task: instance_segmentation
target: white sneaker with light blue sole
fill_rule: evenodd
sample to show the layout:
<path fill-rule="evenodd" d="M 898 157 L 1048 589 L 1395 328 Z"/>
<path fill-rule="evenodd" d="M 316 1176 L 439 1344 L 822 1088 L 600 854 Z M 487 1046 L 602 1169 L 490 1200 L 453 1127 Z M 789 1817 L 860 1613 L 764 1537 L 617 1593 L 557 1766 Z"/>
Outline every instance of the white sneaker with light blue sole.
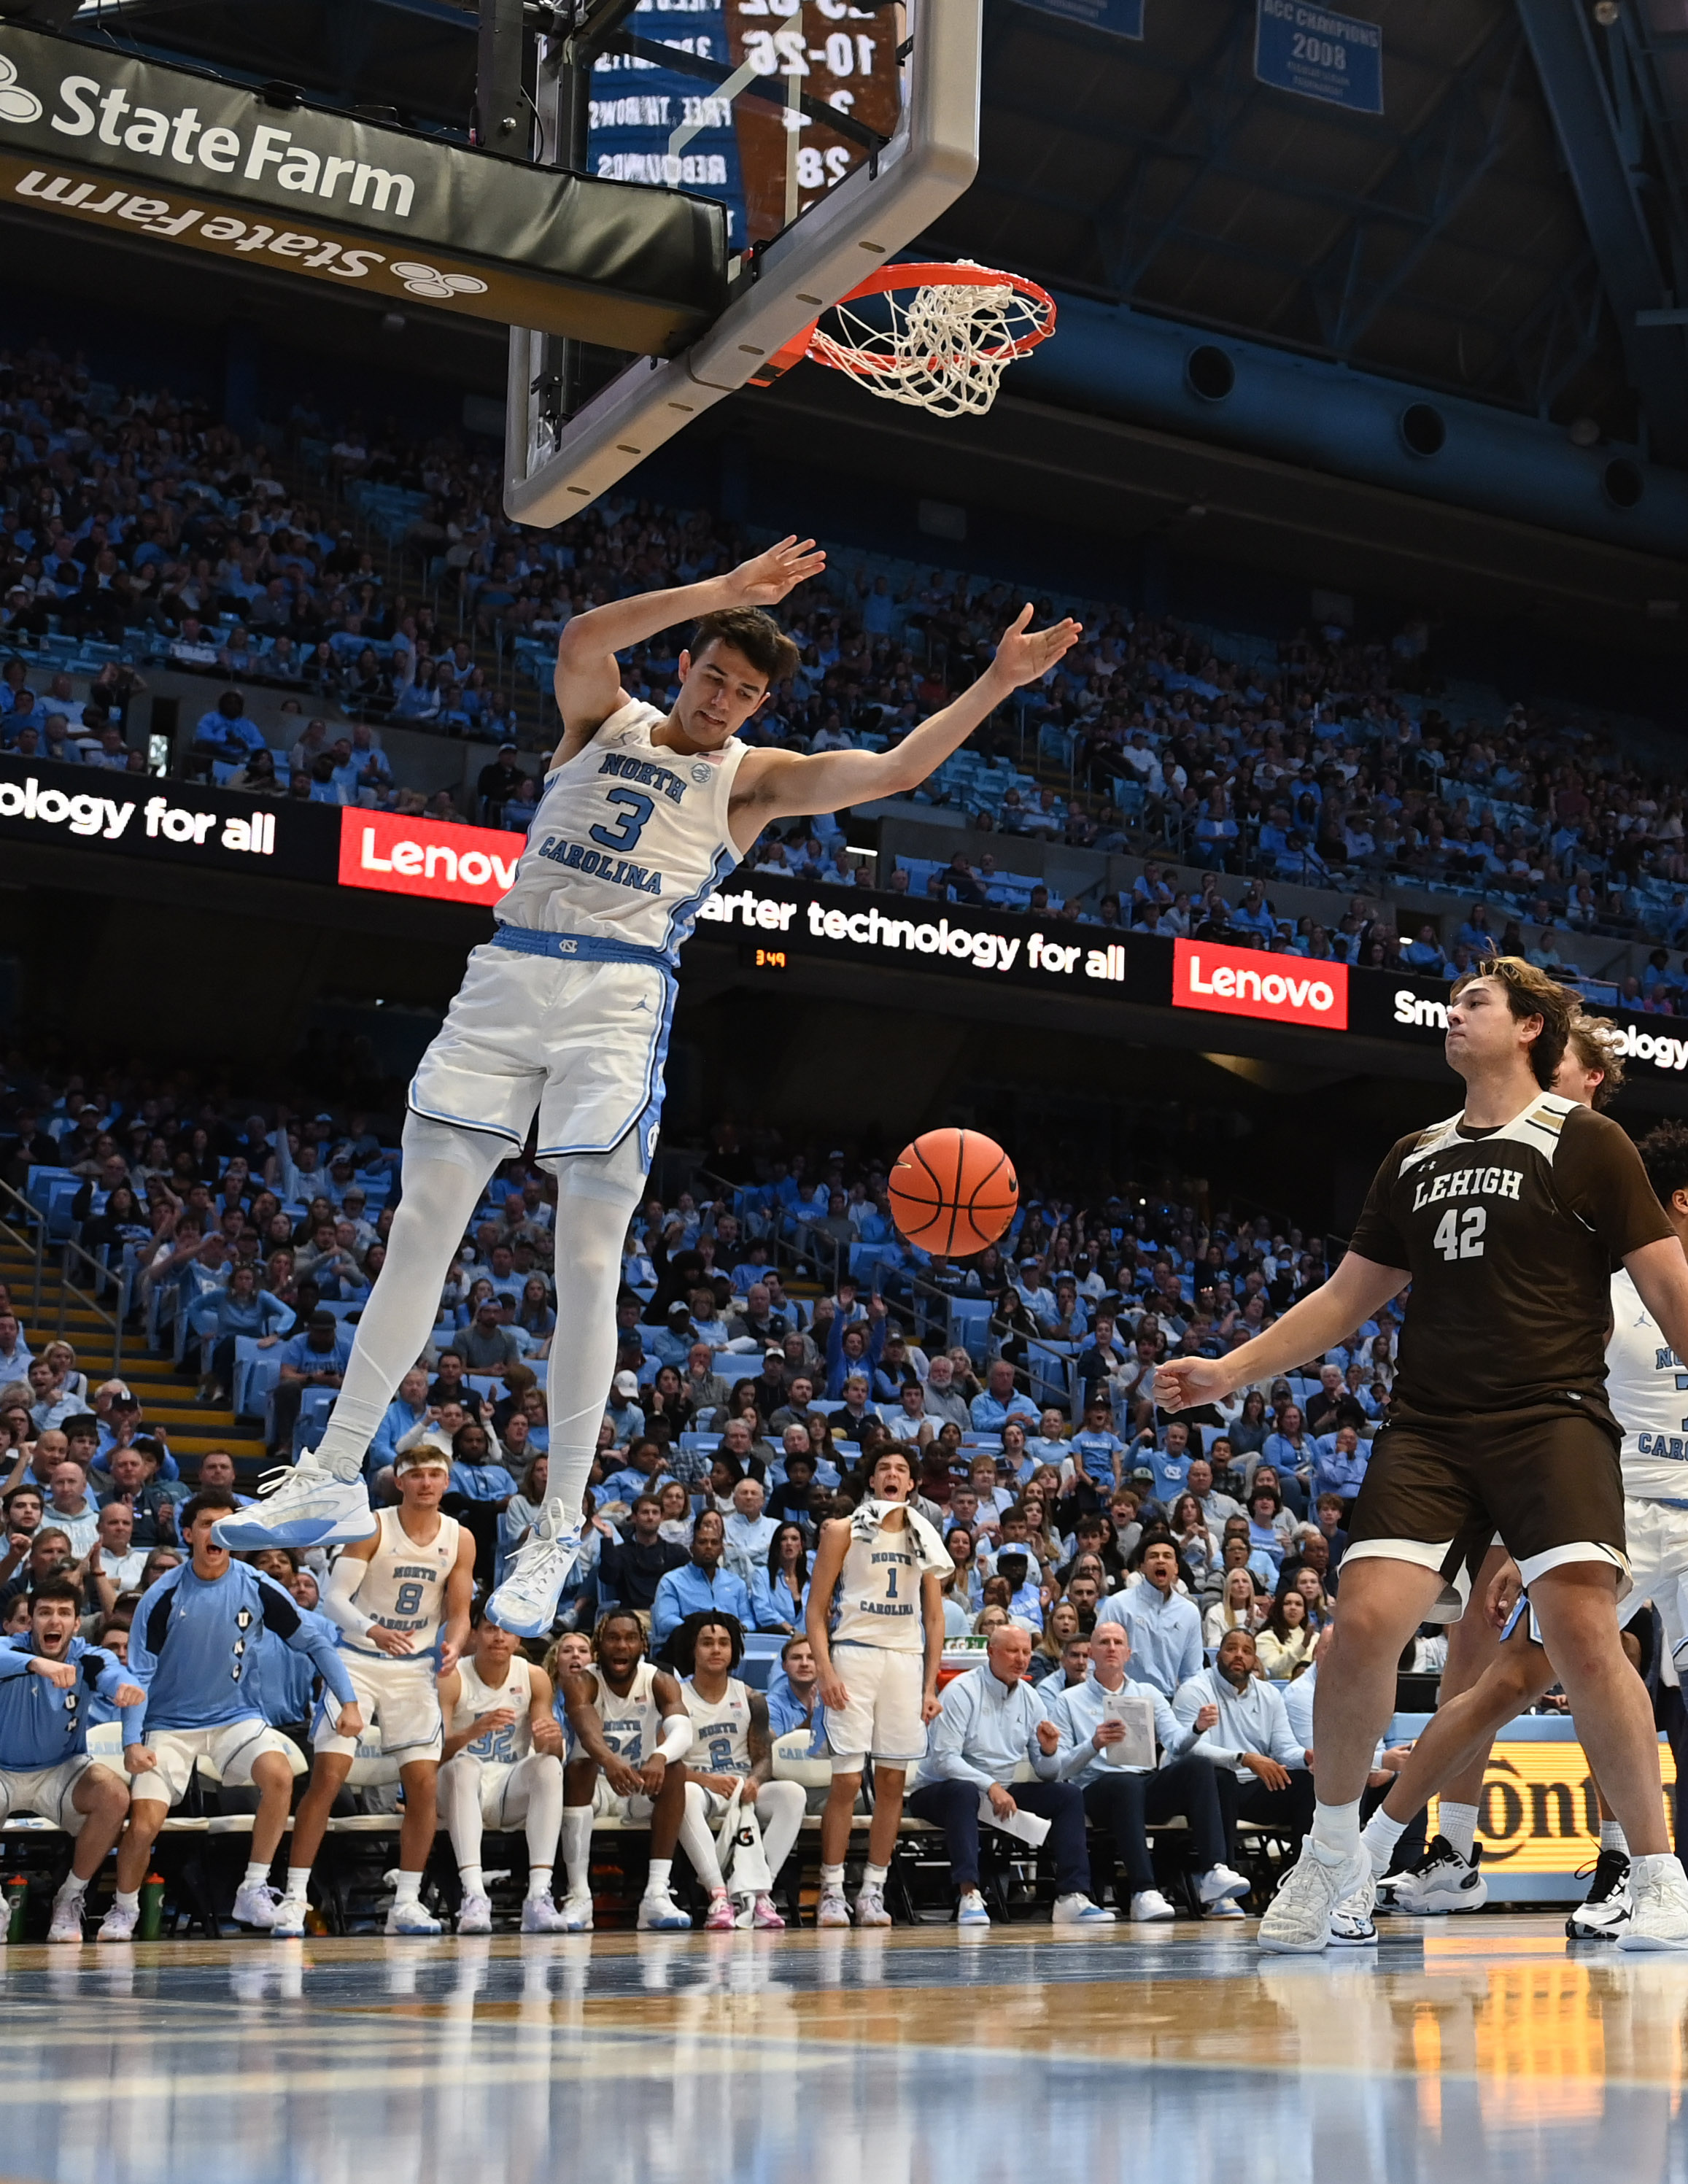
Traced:
<path fill-rule="evenodd" d="M 412 1898 L 403 1903 L 395 1902 L 387 1914 L 383 1932 L 389 1936 L 437 1936 L 443 1932 L 442 1922 L 432 1915 L 418 1898 Z"/>
<path fill-rule="evenodd" d="M 278 1468 L 263 1475 L 258 1502 L 222 1518 L 212 1528 L 217 1544 L 236 1552 L 250 1552 L 275 1547 L 302 1548 L 356 1543 L 371 1537 L 378 1522 L 370 1506 L 367 1489 L 362 1479 L 343 1480 L 320 1465 L 308 1451 L 297 1465 Z"/>
<path fill-rule="evenodd" d="M 955 1922 L 960 1925 L 989 1925 L 990 1922 L 989 1911 L 980 1892 L 976 1889 L 964 1891 L 959 1899 Z"/>
<path fill-rule="evenodd" d="M 494 1590 L 487 1604 L 486 1615 L 499 1627 L 521 1637 L 538 1637 L 549 1633 L 555 1619 L 558 1598 L 579 1556 L 582 1544 L 579 1526 L 563 1528 L 552 1534 L 546 1528 L 548 1520 L 543 1517 L 510 1563 L 504 1581 Z"/>
<path fill-rule="evenodd" d="M 637 1920 L 638 1929 L 647 1931 L 689 1931 L 692 1927 L 692 1919 L 677 1904 L 666 1889 L 660 1891 L 648 1891 L 640 1901 Z"/>
<path fill-rule="evenodd" d="M 1056 1925 L 1072 1925 L 1101 1926 L 1117 1923 L 1114 1911 L 1099 1906 L 1084 1895 L 1074 1893 L 1059 1897 L 1053 1907 L 1052 1923 Z"/>

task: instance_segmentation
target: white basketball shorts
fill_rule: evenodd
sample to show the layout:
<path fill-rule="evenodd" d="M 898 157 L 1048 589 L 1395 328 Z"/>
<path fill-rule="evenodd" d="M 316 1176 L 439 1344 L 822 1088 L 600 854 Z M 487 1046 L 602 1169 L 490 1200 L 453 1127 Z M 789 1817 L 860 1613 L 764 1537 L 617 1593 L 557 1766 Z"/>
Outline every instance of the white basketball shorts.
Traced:
<path fill-rule="evenodd" d="M 1688 1648 L 1688 1508 L 1625 1496 L 1624 1507 L 1626 1540 L 1635 1597 L 1651 1598 L 1660 1614 L 1667 1645 L 1680 1671 L 1688 1667 L 1684 1648 Z"/>
<path fill-rule="evenodd" d="M 185 1794 L 197 1760 L 207 1758 L 224 1784 L 232 1787 L 250 1786 L 253 1763 L 265 1752 L 277 1752 L 292 1762 L 297 1747 L 260 1717 L 252 1716 L 231 1724 L 200 1729 L 161 1730 L 144 1736 L 144 1747 L 155 1756 L 155 1767 L 130 1778 L 131 1802 L 160 1802 L 173 1807 Z"/>
<path fill-rule="evenodd" d="M 76 1786 L 89 1769 L 102 1764 L 85 1752 L 42 1769 L 0 1771 L 0 1822 L 16 1814 L 31 1813 L 70 1834 L 78 1833 L 86 1816 L 75 1808 L 71 1799 Z M 109 1766 L 105 1770 L 122 1780 L 127 1780 Z"/>
<path fill-rule="evenodd" d="M 835 1774 L 858 1772 L 864 1755 L 891 1765 L 909 1765 L 924 1757 L 928 1738 L 922 1719 L 923 1653 L 844 1641 L 832 1646 L 833 1666 L 845 1685 L 849 1702 L 843 1709 L 826 1708 L 826 1731 Z"/>
<path fill-rule="evenodd" d="M 424 1055 L 409 1090 L 409 1111 L 440 1123 L 486 1131 L 521 1148 L 538 1112 L 538 1157 L 610 1151 L 637 1130 L 641 1169 L 648 1167 L 659 1123 L 676 983 L 651 964 L 576 961 L 527 955 L 489 944 L 476 948 L 440 1031 Z"/>
<path fill-rule="evenodd" d="M 561 1762 L 554 1755 L 531 1752 L 520 1760 L 506 1762 L 482 1760 L 467 1753 L 460 1753 L 442 1769 L 442 1785 L 448 1769 L 478 1769 L 478 1790 L 482 1824 L 497 1833 L 520 1828 L 526 1821 L 530 1798 L 545 1768 L 556 1769 L 560 1796 Z"/>
<path fill-rule="evenodd" d="M 367 1725 L 379 1724 L 383 1754 L 402 1765 L 439 1758 L 444 1738 L 432 1652 L 404 1659 L 361 1654 L 343 1648 L 341 1656 Z M 332 1724 L 338 1713 L 338 1704 L 328 1695 L 320 1704 L 311 1735 L 315 1752 L 356 1758 L 359 1740 L 335 1733 Z"/>

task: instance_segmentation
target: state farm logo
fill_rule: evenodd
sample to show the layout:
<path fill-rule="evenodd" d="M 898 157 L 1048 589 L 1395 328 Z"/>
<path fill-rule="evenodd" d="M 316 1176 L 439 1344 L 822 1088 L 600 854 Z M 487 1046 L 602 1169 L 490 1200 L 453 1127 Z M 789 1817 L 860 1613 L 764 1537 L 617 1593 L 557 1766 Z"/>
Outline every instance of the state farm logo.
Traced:
<path fill-rule="evenodd" d="M 1207 943 L 1178 939 L 1174 944 L 1173 1003 L 1176 1006 L 1271 1021 L 1312 1024 L 1325 1028 L 1346 1029 L 1348 1018 L 1347 966 L 1337 963 L 1318 964 Z"/>
<path fill-rule="evenodd" d="M 408 819 L 347 807 L 342 811 L 338 880 L 343 885 L 486 906 L 494 905 L 512 883 L 526 838 L 515 833 L 425 820 Z"/>
<path fill-rule="evenodd" d="M 42 103 L 33 93 L 19 86 L 15 65 L 8 58 L 0 53 L 0 120 L 19 125 L 26 125 L 39 120 L 43 112 Z"/>

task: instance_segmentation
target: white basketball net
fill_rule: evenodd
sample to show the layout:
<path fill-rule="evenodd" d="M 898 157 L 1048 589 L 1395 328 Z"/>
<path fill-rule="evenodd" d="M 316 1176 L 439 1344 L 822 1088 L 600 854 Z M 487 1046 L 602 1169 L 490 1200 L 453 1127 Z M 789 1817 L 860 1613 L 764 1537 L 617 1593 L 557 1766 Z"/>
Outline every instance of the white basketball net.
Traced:
<path fill-rule="evenodd" d="M 833 314 L 843 328 L 842 338 L 817 329 L 808 352 L 812 359 L 846 370 L 875 395 L 947 416 L 984 413 L 993 405 L 1004 373 L 1028 342 L 1039 335 L 1050 314 L 1047 298 L 1024 295 L 1010 284 L 983 286 L 934 285 L 875 296 L 873 302 L 889 315 L 889 325 L 875 324 L 847 302 L 836 305 Z"/>

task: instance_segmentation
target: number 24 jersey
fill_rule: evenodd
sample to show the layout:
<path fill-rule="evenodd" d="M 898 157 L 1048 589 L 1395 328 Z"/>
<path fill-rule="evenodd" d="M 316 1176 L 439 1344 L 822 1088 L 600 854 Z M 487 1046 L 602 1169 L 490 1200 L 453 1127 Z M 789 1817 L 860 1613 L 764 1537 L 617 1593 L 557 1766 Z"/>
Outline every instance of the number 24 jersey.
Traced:
<path fill-rule="evenodd" d="M 1523 1409 L 1571 1397 L 1603 1409 L 1610 1270 L 1630 1252 L 1673 1234 L 1633 1145 L 1618 1124 L 1566 1097 L 1545 1093 L 1504 1127 L 1474 1131 L 1457 1115 L 1398 1141 L 1379 1168 L 1350 1245 L 1362 1258 L 1409 1272 L 1412 1285 L 1402 1331 L 1393 1401 L 1418 1412 L 1454 1416 Z"/>

